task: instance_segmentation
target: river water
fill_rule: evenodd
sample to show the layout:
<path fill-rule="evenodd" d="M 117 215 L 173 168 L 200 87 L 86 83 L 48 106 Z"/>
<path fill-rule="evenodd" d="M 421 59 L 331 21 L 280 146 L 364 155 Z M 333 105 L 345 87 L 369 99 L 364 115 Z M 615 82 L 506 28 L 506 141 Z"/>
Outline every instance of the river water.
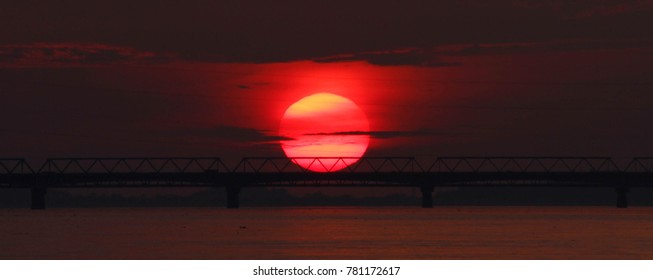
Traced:
<path fill-rule="evenodd" d="M 21 209 L 0 209 L 0 259 L 7 259 L 653 259 L 653 207 L 637 207 L 621 209 L 609 207 L 438 207 L 431 209 L 412 207 L 350 207 L 288 208 L 230 208 L 100 208 L 35 210 Z"/>

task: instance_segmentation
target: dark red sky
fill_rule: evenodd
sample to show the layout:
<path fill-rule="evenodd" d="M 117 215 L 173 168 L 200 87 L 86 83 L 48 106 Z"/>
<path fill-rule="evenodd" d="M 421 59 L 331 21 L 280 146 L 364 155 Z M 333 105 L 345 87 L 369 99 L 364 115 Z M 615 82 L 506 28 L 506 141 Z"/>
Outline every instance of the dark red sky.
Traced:
<path fill-rule="evenodd" d="M 624 157 L 653 155 L 653 28 L 653 1 L 309 1 L 76 1 L 3 1 L 0 6 L 0 156 L 36 158 L 71 156 L 218 156 L 229 157 L 282 155 L 277 131 L 283 111 L 298 99 L 316 92 L 327 91 L 345 96 L 360 105 L 370 120 L 372 141 L 368 154 L 416 156 L 495 155 L 585 155 Z"/>

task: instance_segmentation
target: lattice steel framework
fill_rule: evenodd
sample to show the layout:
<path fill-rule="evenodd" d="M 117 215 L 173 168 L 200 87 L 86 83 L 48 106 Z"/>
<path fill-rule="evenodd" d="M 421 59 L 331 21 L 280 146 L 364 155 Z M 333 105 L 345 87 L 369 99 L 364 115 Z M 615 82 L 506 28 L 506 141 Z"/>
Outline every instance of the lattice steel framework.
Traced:
<path fill-rule="evenodd" d="M 442 172 L 472 172 L 476 173 L 481 172 L 488 172 L 501 173 L 505 172 L 518 173 L 528 173 L 533 172 L 542 173 L 565 172 L 569 173 L 590 172 L 618 172 L 620 169 L 611 158 L 607 157 L 438 157 L 430 166 L 426 171 L 439 173 Z"/>
<path fill-rule="evenodd" d="M 38 173 L 49 173 L 62 174 L 79 173 L 83 174 L 100 173 L 112 174 L 125 173 L 149 173 L 153 174 L 172 173 L 180 173 L 203 172 L 211 171 L 216 172 L 228 172 L 232 171 L 217 157 L 199 157 L 187 158 L 181 157 L 159 158 L 150 157 L 152 158 L 55 158 L 47 159 L 45 163 L 39 168 Z"/>
<path fill-rule="evenodd" d="M 4 158 L 0 160 L 0 174 L 33 174 L 34 170 L 30 166 L 24 159 L 20 158 Z"/>
<path fill-rule="evenodd" d="M 624 172 L 647 173 L 653 172 L 653 157 L 635 157 L 622 169 L 610 157 L 439 157 L 431 161 L 424 160 L 419 161 L 412 157 L 297 157 L 293 158 L 279 157 L 247 157 L 242 159 L 232 168 L 228 166 L 218 157 L 151 157 L 147 158 L 50 158 L 36 168 L 30 166 L 24 158 L 0 158 L 0 174 L 30 174 L 51 173 L 60 174 L 79 173 L 83 174 L 98 173 L 114 174 L 119 173 L 186 173 L 211 171 L 222 173 L 291 173 L 295 172 L 314 173 L 299 166 L 298 162 L 311 166 L 318 166 L 331 173 L 337 172 L 410 173 L 424 172 L 429 173 L 484 172 L 510 173 L 539 172 L 547 173 L 556 172 L 580 173 L 585 172 Z M 351 163 L 342 170 L 335 170 L 335 166 L 341 163 Z"/>
<path fill-rule="evenodd" d="M 519 186 L 540 185 L 608 185 L 621 183 L 634 186 L 652 186 L 653 157 L 640 157 L 632 159 L 625 168 L 620 168 L 610 157 L 439 157 L 425 164 L 412 157 L 371 157 L 355 158 L 339 157 L 321 158 L 299 157 L 295 158 L 275 157 L 245 157 L 231 168 L 218 157 L 182 157 L 166 158 L 49 158 L 38 168 L 31 167 L 24 159 L 16 158 L 0 159 L 0 187 L 23 187 L 33 185 L 45 185 L 49 187 L 170 186 L 343 186 L 421 186 L 425 185 L 454 186 L 476 186 L 509 185 Z M 305 166 L 316 166 L 329 172 L 313 172 L 299 166 L 298 162 Z M 343 163 L 350 164 L 341 170 L 336 170 L 336 166 Z"/>
<path fill-rule="evenodd" d="M 381 173 L 385 172 L 400 173 L 407 173 L 424 172 L 424 170 L 414 157 L 364 157 L 360 158 L 350 157 L 295 157 L 291 158 L 283 157 L 248 157 L 241 160 L 233 170 L 234 172 L 255 173 L 281 173 L 290 172 L 313 173 L 313 171 L 300 167 L 299 163 L 308 167 L 315 166 L 329 172 L 353 173 L 360 172 L 364 172 Z M 340 170 L 335 170 L 338 165 L 349 165 Z"/>
<path fill-rule="evenodd" d="M 653 157 L 636 157 L 628 164 L 624 170 L 626 172 L 640 172 L 649 173 L 653 172 Z"/>

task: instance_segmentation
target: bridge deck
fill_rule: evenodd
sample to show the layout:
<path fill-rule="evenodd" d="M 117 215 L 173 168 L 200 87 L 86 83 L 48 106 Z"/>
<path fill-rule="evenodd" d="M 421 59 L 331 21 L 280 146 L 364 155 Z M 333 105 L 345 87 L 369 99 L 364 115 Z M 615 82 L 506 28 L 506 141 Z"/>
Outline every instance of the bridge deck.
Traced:
<path fill-rule="evenodd" d="M 617 186 L 636 187 L 653 187 L 653 173 L 613 172 L 579 173 L 552 172 L 548 173 L 530 172 L 515 173 L 509 172 L 472 172 L 440 173 L 436 172 L 404 173 L 380 172 L 332 173 L 308 173 L 302 172 L 272 173 L 223 173 L 219 174 L 206 172 L 196 173 L 165 173 L 91 173 L 81 174 L 77 173 L 61 174 L 0 174 L 0 188 L 31 188 L 37 186 L 44 186 L 50 188 L 71 188 L 108 187 L 112 188 L 129 187 L 227 187 L 231 186 L 250 187 L 263 187 L 267 186 L 288 187 L 341 186 L 413 187 L 426 186 L 465 186 L 488 187 L 496 186 L 541 187 L 613 187 Z"/>

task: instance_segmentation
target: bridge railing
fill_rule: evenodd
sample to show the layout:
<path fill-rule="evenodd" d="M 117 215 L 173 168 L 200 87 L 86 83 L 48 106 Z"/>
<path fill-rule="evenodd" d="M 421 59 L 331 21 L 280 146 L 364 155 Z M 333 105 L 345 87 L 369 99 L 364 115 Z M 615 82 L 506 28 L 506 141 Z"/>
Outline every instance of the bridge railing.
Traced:
<path fill-rule="evenodd" d="M 153 173 L 157 174 L 164 173 L 212 172 L 218 172 L 225 173 L 231 170 L 222 162 L 220 158 L 210 157 L 185 158 L 183 157 L 159 158 L 149 157 L 151 158 L 51 158 L 46 161 L 38 171 L 38 173 L 49 173 L 62 174 L 71 173 L 84 174 L 103 173 L 107 174 L 128 173 Z"/>
<path fill-rule="evenodd" d="M 431 172 L 510 172 L 518 173 L 537 172 L 541 173 L 564 172 L 572 173 L 589 172 L 617 172 L 621 169 L 608 157 L 438 157 L 430 166 L 426 171 Z"/>
<path fill-rule="evenodd" d="M 412 157 L 363 157 L 359 158 L 355 157 L 294 157 L 290 158 L 284 157 L 248 157 L 241 160 L 233 170 L 235 172 L 270 173 L 299 172 L 348 172 L 352 173 L 357 172 L 370 172 L 374 173 L 387 172 L 403 173 L 418 172 L 423 172 L 424 170 L 418 162 Z"/>
<path fill-rule="evenodd" d="M 35 172 L 30 166 L 24 159 L 20 158 L 0 158 L 0 174 L 31 174 Z"/>

